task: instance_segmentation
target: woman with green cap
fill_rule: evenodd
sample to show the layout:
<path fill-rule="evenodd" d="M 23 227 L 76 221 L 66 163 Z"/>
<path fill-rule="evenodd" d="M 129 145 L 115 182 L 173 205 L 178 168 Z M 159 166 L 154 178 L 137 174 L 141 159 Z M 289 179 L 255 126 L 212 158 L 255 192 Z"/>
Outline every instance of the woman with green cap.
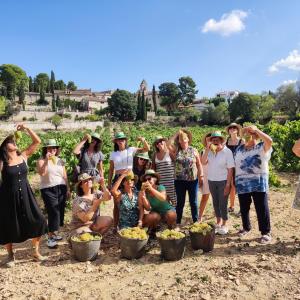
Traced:
<path fill-rule="evenodd" d="M 65 167 L 65 163 L 62 159 L 58 157 L 60 148 L 55 139 L 48 139 L 45 143 L 42 150 L 42 156 L 37 162 L 37 171 L 40 176 L 40 185 L 41 195 L 44 202 L 48 217 L 48 230 L 49 228 L 47 246 L 50 248 L 56 248 L 57 242 L 63 238 L 58 233 L 59 227 L 64 225 L 64 218 L 67 195 L 70 193 L 69 189 L 67 175 Z"/>
<path fill-rule="evenodd" d="M 142 183 L 141 180 L 141 176 L 143 176 L 144 175 L 146 170 L 149 169 L 150 169 L 151 165 L 150 158 L 147 152 L 140 152 L 142 153 L 137 153 L 134 158 L 133 167 L 133 171 L 134 175 L 136 175 L 138 179 L 135 186 L 138 191 L 140 191 Z"/>
<path fill-rule="evenodd" d="M 129 170 L 132 170 L 133 166 L 133 158 L 137 152 L 148 152 L 150 149 L 148 143 L 144 137 L 139 137 L 138 140 L 143 143 L 143 148 L 131 147 L 127 146 L 127 136 L 122 132 L 117 132 L 114 137 L 113 141 L 114 145 L 114 151 L 110 155 L 110 162 L 108 183 L 108 187 L 111 188 L 121 174 L 125 173 Z M 118 204 L 114 198 L 114 207 L 113 211 L 114 221 L 114 231 L 116 232 L 119 221 L 119 217 Z"/>
<path fill-rule="evenodd" d="M 76 145 L 73 152 L 79 159 L 80 173 L 86 173 L 93 177 L 93 180 L 98 183 L 101 177 L 104 177 L 103 164 L 104 156 L 102 152 L 100 151 L 101 149 L 102 142 L 101 138 L 99 134 L 95 132 L 85 135 L 81 141 L 81 142 Z"/>

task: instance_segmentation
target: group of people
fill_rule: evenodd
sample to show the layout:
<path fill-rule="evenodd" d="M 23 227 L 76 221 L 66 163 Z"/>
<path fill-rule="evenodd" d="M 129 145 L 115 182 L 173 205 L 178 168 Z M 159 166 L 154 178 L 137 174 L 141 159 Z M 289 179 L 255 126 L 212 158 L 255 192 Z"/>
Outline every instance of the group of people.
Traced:
<path fill-rule="evenodd" d="M 210 194 L 212 199 L 216 220 L 216 233 L 223 235 L 228 233 L 227 221 L 229 212 L 233 212 L 235 195 L 237 193 L 240 205 L 240 212 L 242 220 L 242 227 L 238 234 L 244 237 L 251 229 L 249 210 L 253 200 L 256 210 L 262 244 L 271 241 L 270 216 L 268 202 L 268 164 L 272 150 L 272 138 L 254 126 L 243 127 L 233 122 L 226 128 L 227 138 L 219 131 L 207 133 L 203 139 L 204 150 L 200 153 L 192 145 L 192 133 L 184 128 L 169 138 L 161 136 L 155 137 L 152 149 L 144 137 L 137 138 L 143 146 L 139 148 L 128 145 L 127 136 L 122 132 L 116 133 L 113 139 L 114 151 L 110 153 L 110 162 L 108 178 L 108 184 L 105 183 L 103 165 L 104 156 L 101 151 L 102 137 L 97 133 L 86 134 L 73 150 L 78 159 L 76 195 L 72 202 L 72 234 L 93 231 L 105 234 L 112 226 L 115 233 L 122 228 L 139 226 L 149 228 L 149 233 L 153 234 L 162 220 L 169 228 L 180 229 L 187 191 L 190 205 L 192 222 L 201 222 Z M 59 158 L 60 146 L 55 139 L 47 140 L 42 147 L 42 155 L 37 161 L 37 171 L 40 176 L 40 189 L 48 217 L 48 223 L 37 204 L 28 180 L 27 158 L 37 150 L 41 142 L 40 138 L 29 128 L 20 123 L 17 129 L 28 133 L 32 140 L 31 145 L 23 151 L 19 150 L 13 135 L 6 137 L 0 146 L 0 166 L 2 178 L 0 189 L 1 198 L 0 221 L 0 245 L 5 245 L 8 253 L 5 263 L 11 267 L 14 263 L 13 244 L 32 239 L 34 259 L 40 261 L 47 259 L 40 254 L 39 247 L 41 236 L 48 234 L 47 246 L 54 249 L 62 238 L 59 234 L 59 229 L 64 223 L 66 200 L 70 194 L 70 190 L 64 161 Z M 113 219 L 100 213 L 101 202 L 114 200 Z M 200 187 L 202 195 L 198 208 L 198 191 Z M 228 208 L 228 197 L 231 203 Z M 149 156 L 150 151 L 154 154 Z"/>

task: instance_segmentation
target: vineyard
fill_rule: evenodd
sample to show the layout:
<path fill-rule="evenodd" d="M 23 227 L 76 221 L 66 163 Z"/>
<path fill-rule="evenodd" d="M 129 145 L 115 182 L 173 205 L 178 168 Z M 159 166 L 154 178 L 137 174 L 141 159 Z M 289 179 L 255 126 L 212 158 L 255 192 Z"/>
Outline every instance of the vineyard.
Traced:
<path fill-rule="evenodd" d="M 300 121 L 292 121 L 282 125 L 272 122 L 260 128 L 274 139 L 273 152 L 271 162 L 270 183 L 276 186 L 280 185 L 273 170 L 294 172 L 300 170 L 300 166 L 298 158 L 291 151 L 293 144 L 300 136 Z M 122 123 L 111 125 L 97 130 L 101 135 L 103 141 L 102 146 L 102 151 L 105 157 L 104 165 L 105 173 L 107 176 L 109 164 L 109 155 L 113 148 L 112 138 L 116 130 L 124 131 L 128 138 L 128 144 L 132 146 L 139 146 L 137 140 L 138 136 L 144 136 L 151 145 L 156 135 L 162 135 L 166 137 L 170 137 L 179 130 L 179 126 L 172 127 L 164 124 L 151 125 Z M 66 161 L 67 171 L 70 176 L 73 169 L 77 162 L 77 158 L 72 152 L 74 147 L 90 129 L 77 131 L 55 131 L 41 132 L 40 136 L 43 141 L 50 138 L 55 138 L 61 146 L 61 150 L 60 157 Z M 186 128 L 193 133 L 192 145 L 199 150 L 203 149 L 202 140 L 205 133 L 215 130 L 224 130 L 219 127 L 197 126 Z M 36 160 L 41 156 L 41 146 L 39 151 L 30 158 L 28 163 L 31 173 L 35 170 Z M 19 148 L 24 149 L 30 143 L 30 139 L 27 135 L 23 135 L 22 139 L 18 143 Z"/>

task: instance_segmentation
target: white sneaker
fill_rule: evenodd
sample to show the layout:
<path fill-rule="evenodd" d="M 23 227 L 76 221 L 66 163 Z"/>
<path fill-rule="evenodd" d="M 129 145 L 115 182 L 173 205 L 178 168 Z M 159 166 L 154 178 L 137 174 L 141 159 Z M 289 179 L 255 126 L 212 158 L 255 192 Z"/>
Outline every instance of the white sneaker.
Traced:
<path fill-rule="evenodd" d="M 225 235 L 228 234 L 228 228 L 226 226 L 222 226 L 218 229 L 218 233 L 221 235 Z"/>
<path fill-rule="evenodd" d="M 53 238 L 48 238 L 47 243 L 48 248 L 56 248 L 57 247 L 57 243 L 55 239 Z"/>
<path fill-rule="evenodd" d="M 218 234 L 219 233 L 219 229 L 222 227 L 218 224 L 216 224 L 215 227 L 215 233 Z"/>
<path fill-rule="evenodd" d="M 57 241 L 61 241 L 63 239 L 62 236 L 61 236 L 58 234 L 54 234 L 52 237 L 53 239 Z"/>
<path fill-rule="evenodd" d="M 264 234 L 266 235 L 262 235 L 260 241 L 260 243 L 265 244 L 269 243 L 269 241 L 270 243 L 272 239 L 270 234 Z"/>

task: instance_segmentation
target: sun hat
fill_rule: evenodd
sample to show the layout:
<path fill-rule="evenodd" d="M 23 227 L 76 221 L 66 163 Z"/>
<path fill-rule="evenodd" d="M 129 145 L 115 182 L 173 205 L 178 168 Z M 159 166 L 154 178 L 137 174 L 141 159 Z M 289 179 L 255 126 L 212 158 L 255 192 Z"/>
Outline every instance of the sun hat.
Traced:
<path fill-rule="evenodd" d="M 219 131 L 214 131 L 216 132 L 212 132 L 210 137 L 209 139 L 211 142 L 212 138 L 216 138 L 217 137 L 222 139 L 222 144 L 225 140 L 225 139 L 221 132 Z"/>
<path fill-rule="evenodd" d="M 141 176 L 141 181 L 143 182 L 145 181 L 145 177 L 148 176 L 154 177 L 157 178 L 158 182 L 160 180 L 160 176 L 159 173 L 155 172 L 153 169 L 149 169 L 147 170 L 146 170 L 144 175 Z"/>
<path fill-rule="evenodd" d="M 156 145 L 157 142 L 161 140 L 166 141 L 167 141 L 167 138 L 165 138 L 161 135 L 157 135 L 159 136 L 156 136 L 154 140 L 153 145 Z"/>
<path fill-rule="evenodd" d="M 137 153 L 135 156 L 138 158 L 141 158 L 145 160 L 150 160 L 150 158 L 148 154 L 148 152 L 139 152 L 141 153 Z"/>
<path fill-rule="evenodd" d="M 50 147 L 60 147 L 55 139 L 49 139 L 45 141 L 43 147 L 43 148 Z"/>
<path fill-rule="evenodd" d="M 206 145 L 206 139 L 211 136 L 211 132 L 209 132 L 205 134 L 202 139 L 202 143 L 205 147 Z"/>
<path fill-rule="evenodd" d="M 139 176 L 135 175 L 132 171 L 128 173 L 124 179 L 129 181 L 130 180 L 134 180 L 135 184 L 136 184 L 138 180 L 138 177 Z"/>
<path fill-rule="evenodd" d="M 92 179 L 92 175 L 91 177 L 90 175 L 86 173 L 81 173 L 83 174 L 79 174 L 77 183 L 76 184 L 78 185 L 83 181 L 90 179 Z"/>
<path fill-rule="evenodd" d="M 117 132 L 114 137 L 114 140 L 121 139 L 127 139 L 126 134 L 125 136 L 124 132 Z"/>
<path fill-rule="evenodd" d="M 95 132 L 93 132 L 89 135 L 91 135 L 91 137 L 100 141 L 102 141 L 102 140 L 99 133 Z"/>
<path fill-rule="evenodd" d="M 241 134 L 242 128 L 242 126 L 238 124 L 233 122 L 234 123 L 230 123 L 226 128 L 226 131 L 229 135 L 229 129 L 233 127 L 236 127 L 238 131 L 238 133 L 239 137 L 242 133 Z"/>

